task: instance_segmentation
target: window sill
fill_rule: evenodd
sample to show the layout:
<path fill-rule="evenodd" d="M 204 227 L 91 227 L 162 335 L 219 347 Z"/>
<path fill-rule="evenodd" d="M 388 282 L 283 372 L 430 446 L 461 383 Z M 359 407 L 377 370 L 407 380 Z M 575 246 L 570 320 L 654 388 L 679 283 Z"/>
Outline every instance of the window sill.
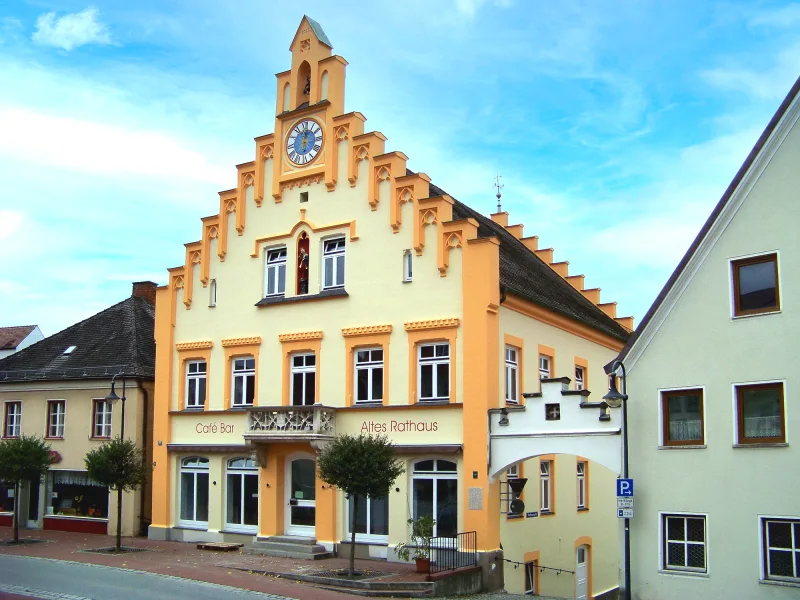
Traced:
<path fill-rule="evenodd" d="M 251 404 L 249 405 L 238 405 L 232 406 L 225 410 L 225 412 L 245 412 L 248 408 L 252 408 L 256 405 Z"/>
<path fill-rule="evenodd" d="M 686 450 L 707 449 L 707 445 L 703 444 L 698 445 L 666 445 L 658 446 L 657 450 Z"/>
<path fill-rule="evenodd" d="M 511 521 L 524 520 L 524 515 L 520 514 L 521 515 L 513 515 L 507 514 L 506 517 L 507 521 Z"/>
<path fill-rule="evenodd" d="M 555 512 L 548 510 L 541 510 L 539 514 L 543 517 L 548 516 L 555 516 Z"/>
<path fill-rule="evenodd" d="M 361 408 L 381 408 L 384 406 L 382 401 L 362 401 L 360 402 L 356 402 L 351 406 Z"/>
<path fill-rule="evenodd" d="M 796 582 L 785 581 L 775 580 L 762 579 L 758 581 L 760 585 L 767 585 L 783 587 L 800 588 L 800 579 Z"/>
<path fill-rule="evenodd" d="M 733 315 L 731 318 L 733 320 L 737 320 L 763 316 L 779 314 L 782 312 L 780 308 L 776 310 L 773 310 L 748 314 Z"/>
<path fill-rule="evenodd" d="M 577 512 L 582 513 L 586 512 L 587 513 L 589 512 L 589 508 L 587 507 L 578 507 L 577 510 Z"/>
<path fill-rule="evenodd" d="M 205 411 L 205 407 L 204 405 L 202 406 L 188 406 L 183 408 L 180 412 L 201 412 Z"/>
<path fill-rule="evenodd" d="M 88 438 L 91 440 L 98 441 L 108 441 L 112 438 L 109 436 L 92 436 Z"/>
<path fill-rule="evenodd" d="M 64 440 L 64 436 L 45 436 L 44 440 L 49 440 L 62 441 Z"/>
<path fill-rule="evenodd" d="M 782 448 L 789 447 L 789 444 L 785 442 L 775 442 L 773 443 L 757 443 L 737 444 L 733 444 L 732 448 L 736 449 L 753 448 Z"/>
<path fill-rule="evenodd" d="M 324 290 L 317 294 L 305 294 L 291 297 L 277 296 L 265 297 L 255 304 L 256 307 L 272 306 L 276 305 L 297 303 L 302 302 L 326 299 L 327 298 L 344 298 L 350 296 L 343 287 Z"/>
<path fill-rule="evenodd" d="M 42 516 L 47 519 L 77 520 L 78 519 L 88 521 L 103 522 L 107 523 L 109 518 L 87 517 L 89 516 L 70 515 L 46 514 Z"/>
<path fill-rule="evenodd" d="M 414 405 L 421 406 L 421 405 L 428 406 L 436 406 L 447 405 L 451 403 L 449 399 L 423 400 L 421 399 L 414 403 Z"/>
<path fill-rule="evenodd" d="M 227 534 L 245 535 L 254 536 L 258 536 L 258 530 L 257 526 L 247 529 L 245 528 L 227 527 L 224 529 L 220 530 L 220 533 Z"/>
<path fill-rule="evenodd" d="M 376 546 L 381 546 L 388 547 L 388 536 L 383 536 L 381 540 L 380 535 L 373 538 L 360 538 L 358 533 L 356 535 L 355 545 Z M 351 542 L 350 536 L 346 539 L 342 539 L 340 543 L 345 544 L 350 544 Z"/>
<path fill-rule="evenodd" d="M 195 531 L 208 531 L 207 524 L 205 527 L 201 525 L 178 524 L 180 525 L 175 526 L 174 529 L 190 530 Z"/>
<path fill-rule="evenodd" d="M 678 576 L 683 577 L 704 578 L 708 578 L 709 574 L 706 572 L 679 571 L 675 570 L 671 570 L 659 569 L 657 573 L 664 575 Z"/>

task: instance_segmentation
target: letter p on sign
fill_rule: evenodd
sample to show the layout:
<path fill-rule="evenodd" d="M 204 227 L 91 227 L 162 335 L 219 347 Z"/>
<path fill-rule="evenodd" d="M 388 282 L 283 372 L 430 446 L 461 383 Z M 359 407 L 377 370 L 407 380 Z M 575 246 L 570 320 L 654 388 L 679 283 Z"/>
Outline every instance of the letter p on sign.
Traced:
<path fill-rule="evenodd" d="M 633 497 L 634 493 L 634 488 L 633 479 L 617 479 L 617 497 Z"/>

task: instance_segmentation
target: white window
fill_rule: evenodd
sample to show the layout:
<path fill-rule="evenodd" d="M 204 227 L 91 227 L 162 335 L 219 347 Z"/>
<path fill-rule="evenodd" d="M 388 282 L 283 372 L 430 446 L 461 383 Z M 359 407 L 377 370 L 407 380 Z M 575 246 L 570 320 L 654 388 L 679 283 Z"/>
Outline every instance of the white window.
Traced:
<path fill-rule="evenodd" d="M 291 356 L 291 385 L 292 405 L 298 406 L 311 405 L 315 404 L 316 382 L 316 357 L 314 353 L 308 354 L 296 354 Z"/>
<path fill-rule="evenodd" d="M 800 519 L 766 518 L 762 520 L 762 538 L 764 562 L 764 571 L 765 579 L 769 579 L 796 583 L 800 583 Z"/>
<path fill-rule="evenodd" d="M 434 529 L 434 536 L 445 537 L 456 537 L 458 525 L 458 487 L 456 463 L 451 461 L 438 459 L 420 460 L 414 464 L 412 475 L 413 499 L 413 518 L 417 519 L 422 516 L 432 516 L 435 522 Z"/>
<path fill-rule="evenodd" d="M 229 460 L 227 464 L 226 483 L 226 530 L 255 533 L 258 525 L 258 467 L 252 459 L 242 457 Z"/>
<path fill-rule="evenodd" d="M 662 568 L 666 570 L 671 570 L 697 572 L 706 572 L 706 517 L 699 515 L 682 515 L 662 514 L 663 553 Z"/>
<path fill-rule="evenodd" d="M 388 496 L 372 498 L 359 496 L 356 508 L 355 518 L 353 518 L 353 497 L 349 497 L 348 508 L 348 535 L 352 534 L 354 527 L 357 539 L 367 540 L 384 541 L 388 540 L 388 513 L 389 509 Z"/>
<path fill-rule="evenodd" d="M 552 512 L 552 483 L 551 479 L 552 473 L 552 461 L 544 460 L 540 460 L 540 508 L 541 512 Z"/>
<path fill-rule="evenodd" d="M 537 595 L 536 586 L 536 571 L 538 567 L 538 561 L 533 561 L 525 563 L 525 595 Z"/>
<path fill-rule="evenodd" d="M 254 399 L 255 377 L 255 359 L 251 357 L 234 358 L 232 367 L 233 371 L 233 406 L 252 406 Z"/>
<path fill-rule="evenodd" d="M 450 348 L 448 342 L 419 344 L 418 357 L 418 385 L 420 401 L 430 401 L 449 400 L 450 390 Z"/>
<path fill-rule="evenodd" d="M 551 377 L 551 357 L 544 355 L 539 355 L 539 365 L 540 379 L 547 379 Z"/>
<path fill-rule="evenodd" d="M 47 437 L 52 438 L 64 438 L 65 401 L 61 400 L 54 400 L 52 401 L 48 401 L 48 422 Z"/>
<path fill-rule="evenodd" d="M 180 474 L 180 512 L 179 523 L 184 526 L 207 529 L 208 523 L 209 475 L 209 462 L 207 458 L 201 457 L 190 457 L 182 459 Z"/>
<path fill-rule="evenodd" d="M 580 460 L 577 464 L 577 509 L 586 509 L 586 479 L 587 463 Z"/>
<path fill-rule="evenodd" d="M 411 282 L 413 277 L 413 261 L 412 254 L 411 250 L 404 250 L 403 255 L 403 282 Z"/>
<path fill-rule="evenodd" d="M 20 437 L 21 419 L 21 402 L 7 402 L 5 405 L 5 418 L 4 437 Z"/>
<path fill-rule="evenodd" d="M 505 346 L 505 399 L 507 403 L 518 403 L 519 393 L 518 394 L 519 384 L 519 371 L 518 373 L 519 350 L 512 346 Z"/>
<path fill-rule="evenodd" d="M 111 438 L 112 411 L 112 407 L 110 403 L 102 399 L 95 399 L 93 409 L 93 437 L 98 438 Z"/>
<path fill-rule="evenodd" d="M 270 296 L 282 295 L 285 294 L 286 276 L 286 248 L 285 247 L 267 251 L 266 260 L 265 295 Z"/>
<path fill-rule="evenodd" d="M 323 289 L 343 287 L 345 282 L 345 241 L 343 237 L 331 240 L 324 241 L 323 258 Z"/>
<path fill-rule="evenodd" d="M 206 398 L 206 374 L 207 366 L 205 361 L 190 361 L 186 363 L 186 406 L 189 408 L 200 408 L 204 407 Z"/>
<path fill-rule="evenodd" d="M 211 279 L 209 285 L 209 307 L 215 307 L 217 298 L 217 284 L 216 279 Z"/>
<path fill-rule="evenodd" d="M 355 351 L 356 402 L 373 402 L 382 401 L 383 397 L 383 385 L 384 365 L 383 348 L 373 348 L 371 349 L 359 349 Z"/>
<path fill-rule="evenodd" d="M 581 390 L 585 389 L 585 371 L 584 367 L 580 366 L 575 366 L 575 390 Z"/>

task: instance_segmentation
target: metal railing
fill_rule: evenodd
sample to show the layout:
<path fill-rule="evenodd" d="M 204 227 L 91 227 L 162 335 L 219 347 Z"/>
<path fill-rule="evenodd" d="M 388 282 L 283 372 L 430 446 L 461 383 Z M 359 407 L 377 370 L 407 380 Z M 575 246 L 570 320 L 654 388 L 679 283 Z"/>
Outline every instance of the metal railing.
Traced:
<path fill-rule="evenodd" d="M 432 537 L 429 547 L 429 554 L 430 558 L 428 572 L 429 574 L 459 569 L 465 567 L 476 566 L 478 562 L 477 553 L 477 531 L 457 533 L 454 537 Z"/>
<path fill-rule="evenodd" d="M 303 406 L 250 407 L 247 409 L 248 415 L 248 434 L 252 436 L 265 435 L 269 436 L 296 435 L 314 435 L 333 436 L 335 432 L 335 408 L 316 405 Z"/>

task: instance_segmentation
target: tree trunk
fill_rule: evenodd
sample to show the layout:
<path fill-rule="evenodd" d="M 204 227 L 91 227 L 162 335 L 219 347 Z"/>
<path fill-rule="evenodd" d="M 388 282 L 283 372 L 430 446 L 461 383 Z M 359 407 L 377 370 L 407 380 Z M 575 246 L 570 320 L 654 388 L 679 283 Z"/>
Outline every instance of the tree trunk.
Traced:
<path fill-rule="evenodd" d="M 355 523 L 358 499 L 358 495 L 353 493 L 352 498 L 353 502 L 351 520 L 351 540 L 349 566 L 349 577 L 353 578 L 354 574 L 355 547 L 356 533 L 356 523 Z"/>
<path fill-rule="evenodd" d="M 117 518 L 116 541 L 116 552 L 120 552 L 121 548 L 121 526 L 122 504 L 122 489 L 118 487 L 117 494 Z"/>
<path fill-rule="evenodd" d="M 20 485 L 18 481 L 16 481 L 14 489 L 14 515 L 13 522 L 14 520 L 13 540 L 15 544 L 19 542 L 19 493 Z"/>

